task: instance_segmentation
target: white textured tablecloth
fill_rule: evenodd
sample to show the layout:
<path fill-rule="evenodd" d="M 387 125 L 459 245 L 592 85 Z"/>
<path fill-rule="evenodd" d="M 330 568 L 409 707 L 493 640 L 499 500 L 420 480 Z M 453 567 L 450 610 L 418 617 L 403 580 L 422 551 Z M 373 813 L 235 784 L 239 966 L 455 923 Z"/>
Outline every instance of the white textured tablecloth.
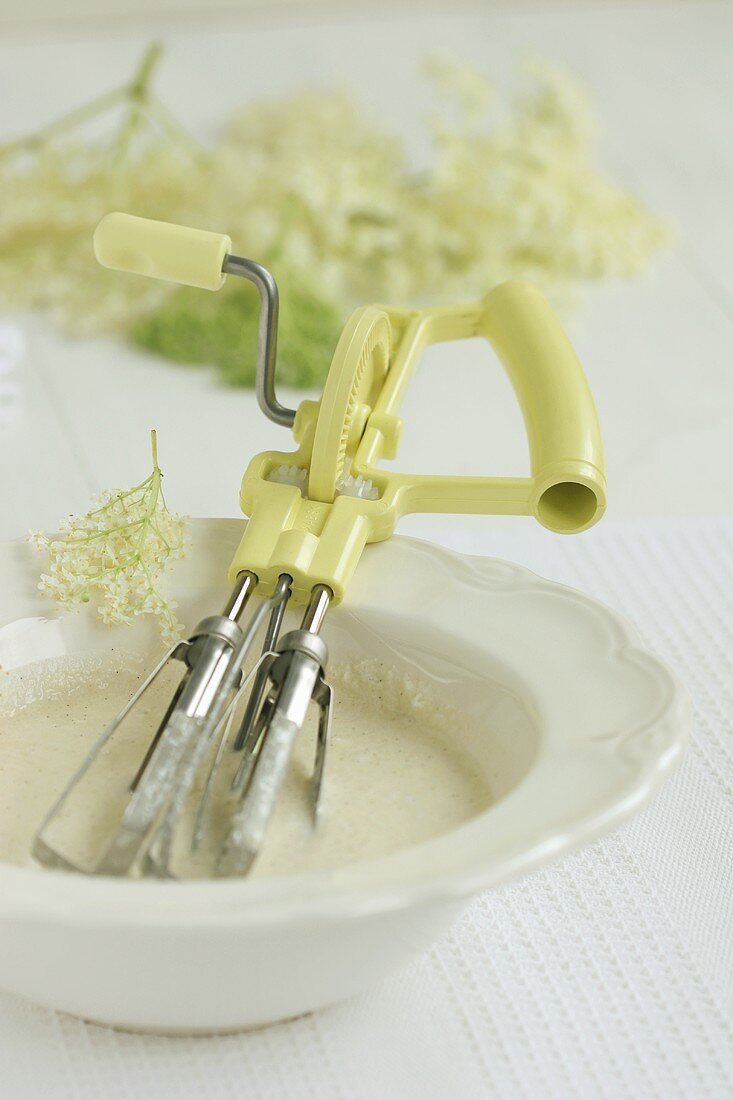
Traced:
<path fill-rule="evenodd" d="M 682 768 L 648 810 L 620 832 L 538 874 L 477 899 L 449 934 L 427 955 L 362 998 L 303 1019 L 240 1036 L 175 1040 L 117 1033 L 0 996 L 0 1094 L 3 1098 L 40 1097 L 148 1100 L 229 1098 L 386 1100 L 390 1098 L 622 1098 L 728 1098 L 733 1096 L 733 868 L 733 520 L 661 520 L 604 525 L 582 537 L 560 539 L 516 522 L 481 527 L 432 529 L 437 540 L 467 551 L 512 558 L 554 579 L 580 587 L 632 618 L 647 643 L 678 672 L 695 699 L 695 723 L 691 747 Z"/>

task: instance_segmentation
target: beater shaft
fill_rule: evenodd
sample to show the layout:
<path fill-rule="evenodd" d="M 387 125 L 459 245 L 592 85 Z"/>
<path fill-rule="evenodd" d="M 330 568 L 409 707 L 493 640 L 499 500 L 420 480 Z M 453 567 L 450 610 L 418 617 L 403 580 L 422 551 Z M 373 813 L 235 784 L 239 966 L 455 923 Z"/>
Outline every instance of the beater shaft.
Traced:
<path fill-rule="evenodd" d="M 233 746 L 235 751 L 239 751 L 249 745 L 252 732 L 268 682 L 268 665 L 263 661 L 258 668 L 242 721 Z M 262 656 L 273 652 L 280 630 L 286 607 L 291 591 L 292 578 L 286 574 L 280 577 L 274 596 L 275 602 L 268 625 L 262 649 Z"/>
<path fill-rule="evenodd" d="M 233 621 L 238 622 L 249 598 L 258 582 L 257 576 L 249 571 L 243 571 L 237 577 L 235 585 L 223 610 L 222 614 Z"/>

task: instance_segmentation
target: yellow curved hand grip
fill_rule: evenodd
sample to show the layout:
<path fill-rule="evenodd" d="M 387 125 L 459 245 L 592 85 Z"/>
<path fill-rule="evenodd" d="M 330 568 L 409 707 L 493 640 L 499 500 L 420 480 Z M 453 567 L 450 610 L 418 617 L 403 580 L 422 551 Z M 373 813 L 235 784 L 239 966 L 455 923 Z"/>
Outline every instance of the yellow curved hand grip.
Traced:
<path fill-rule="evenodd" d="M 396 328 L 404 330 L 386 381 L 353 462 L 352 472 L 374 481 L 399 515 L 418 512 L 533 514 L 543 526 L 561 533 L 579 532 L 598 522 L 606 506 L 606 485 L 600 429 L 593 399 L 575 351 L 543 295 L 529 284 L 513 280 L 500 285 L 478 303 L 403 314 L 390 310 Z M 386 473 L 377 466 L 380 458 L 394 454 L 401 424 L 396 413 L 422 351 L 430 344 L 475 336 L 487 337 L 510 377 L 522 411 L 529 441 L 531 478 L 459 477 Z"/>
<path fill-rule="evenodd" d="M 536 518 L 547 527 L 563 533 L 582 530 L 598 520 L 606 507 L 606 484 L 600 427 L 594 402 L 582 367 L 568 338 L 544 297 L 532 286 L 519 282 L 506 282 L 484 298 L 483 329 L 509 375 L 521 408 L 527 432 L 534 489 L 531 504 Z"/>
<path fill-rule="evenodd" d="M 106 215 L 99 223 L 93 237 L 95 255 L 99 263 L 104 267 L 211 290 L 219 290 L 225 279 L 222 268 L 226 256 L 232 252 L 231 240 L 228 236 L 117 212 Z"/>

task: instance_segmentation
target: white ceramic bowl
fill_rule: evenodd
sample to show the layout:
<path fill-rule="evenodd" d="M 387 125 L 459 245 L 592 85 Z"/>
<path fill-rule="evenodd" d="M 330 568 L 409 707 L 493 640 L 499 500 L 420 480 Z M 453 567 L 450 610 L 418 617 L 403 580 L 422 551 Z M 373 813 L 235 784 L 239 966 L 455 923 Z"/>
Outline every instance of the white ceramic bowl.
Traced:
<path fill-rule="evenodd" d="M 399 538 L 367 550 L 346 605 L 330 615 L 331 645 L 378 654 L 400 665 L 418 665 L 454 691 L 459 684 L 469 710 L 479 685 L 497 802 L 460 828 L 392 855 L 327 871 L 260 879 L 179 883 L 120 881 L 0 864 L 0 985 L 37 1002 L 115 1026 L 170 1032 L 205 1032 L 243 1028 L 300 1014 L 356 994 L 423 950 L 446 929 L 471 896 L 548 862 L 620 824 L 647 802 L 682 755 L 688 725 L 688 701 L 670 672 L 641 646 L 633 628 L 597 602 L 507 562 L 459 556 L 423 542 Z M 132 634 L 105 629 L 87 616 L 57 617 L 35 591 L 39 562 L 31 548 L 15 542 L 0 549 L 0 625 L 0 666 L 8 667 L 41 656 L 130 645 Z M 172 584 L 188 623 L 224 602 L 226 564 L 241 533 L 240 521 L 195 521 L 193 553 L 179 565 Z"/>

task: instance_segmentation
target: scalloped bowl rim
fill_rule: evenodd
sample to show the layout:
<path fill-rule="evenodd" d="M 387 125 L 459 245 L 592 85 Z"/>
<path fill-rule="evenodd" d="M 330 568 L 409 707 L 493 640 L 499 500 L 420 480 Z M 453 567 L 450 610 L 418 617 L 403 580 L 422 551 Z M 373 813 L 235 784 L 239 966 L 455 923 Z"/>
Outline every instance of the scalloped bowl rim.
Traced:
<path fill-rule="evenodd" d="M 551 592 L 602 618 L 614 637 L 613 657 L 635 662 L 665 687 L 665 704 L 643 730 L 651 747 L 615 797 L 608 797 L 591 812 L 568 814 L 564 822 L 537 834 L 534 841 L 484 861 L 468 848 L 482 830 L 494 830 L 499 807 L 503 815 L 545 759 L 540 753 L 518 785 L 494 805 L 449 833 L 382 857 L 332 869 L 243 880 L 170 882 L 116 880 L 0 863 L 0 919 L 40 917 L 78 926 L 112 927 L 156 924 L 202 926 L 282 924 L 392 911 L 435 902 L 464 899 L 519 876 L 596 839 L 625 822 L 651 799 L 679 762 L 685 748 L 690 718 L 690 700 L 678 678 L 642 645 L 634 627 L 618 613 L 577 590 L 543 579 L 524 567 L 499 559 L 469 556 L 417 539 L 397 536 L 377 548 L 382 560 L 377 568 L 368 550 L 353 585 L 361 584 L 355 601 L 358 611 L 362 587 L 367 590 L 386 565 L 402 570 L 399 590 L 409 604 L 428 566 L 437 567 L 446 588 L 467 568 L 502 570 L 522 591 Z M 218 530 L 241 533 L 241 520 L 194 520 Z M 453 855 L 445 859 L 446 842 Z M 18 546 L 18 540 L 0 546 Z M 353 611 L 352 600 L 344 608 Z"/>

